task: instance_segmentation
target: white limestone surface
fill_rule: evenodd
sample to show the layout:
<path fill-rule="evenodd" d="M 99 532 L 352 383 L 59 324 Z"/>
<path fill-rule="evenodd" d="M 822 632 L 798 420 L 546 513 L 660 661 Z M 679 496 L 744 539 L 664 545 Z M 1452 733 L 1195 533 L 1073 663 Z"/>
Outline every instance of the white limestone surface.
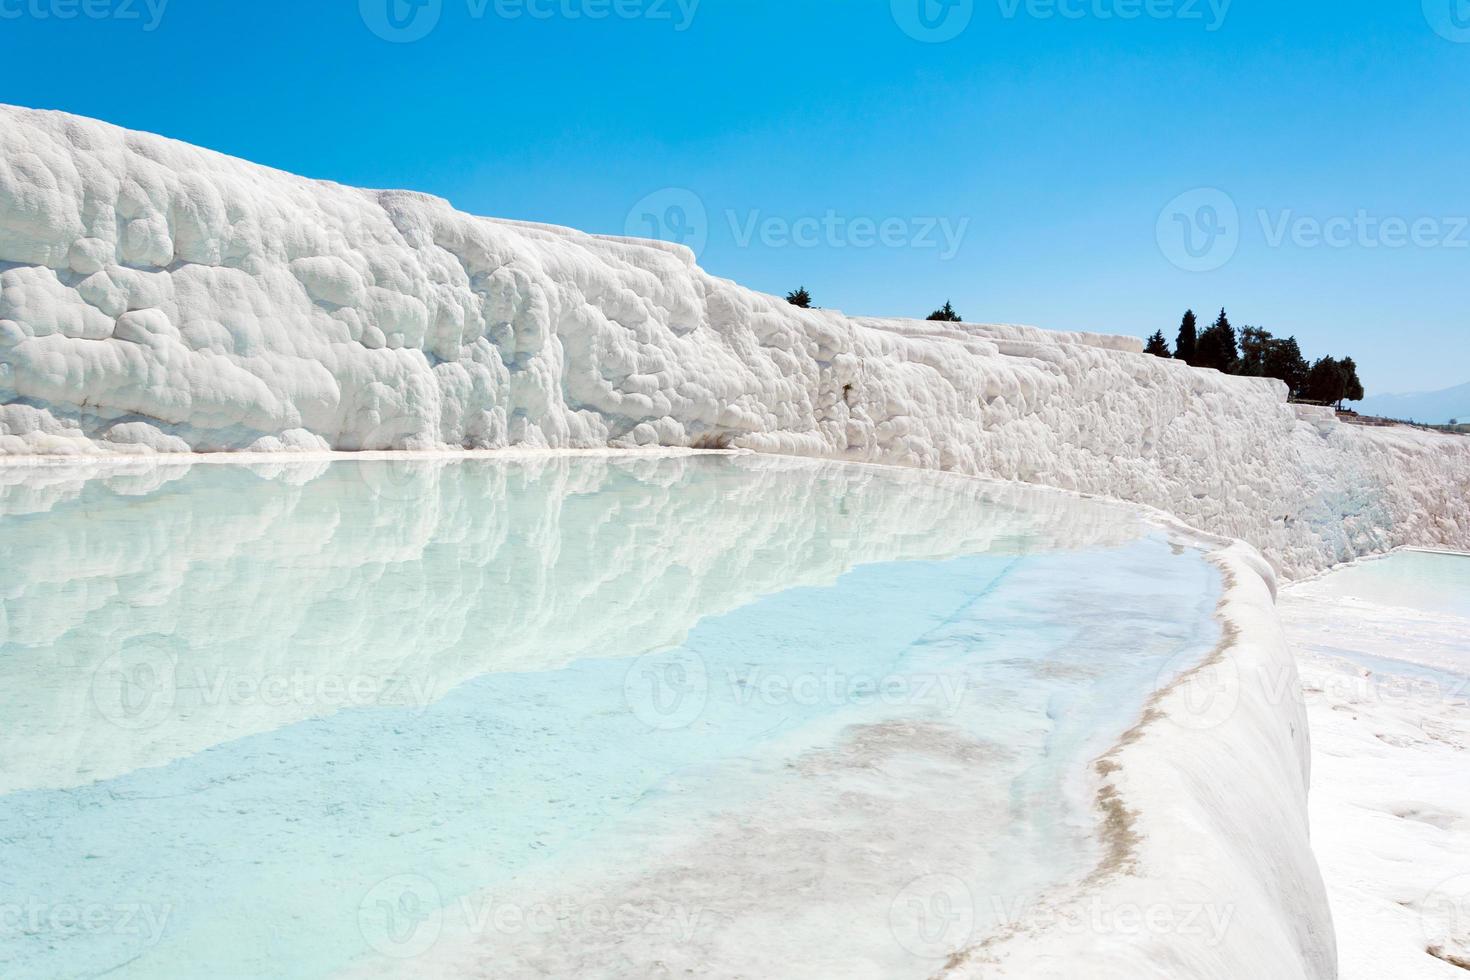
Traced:
<path fill-rule="evenodd" d="M 1257 552 L 1239 543 L 1224 544 L 1211 556 L 1226 574 L 1227 588 L 1217 614 L 1227 633 L 1215 657 L 1175 677 L 1161 675 L 1159 691 L 1139 725 L 1095 765 L 1103 784 L 1099 796 L 1111 856 L 1080 886 L 1057 894 L 1015 920 L 1011 931 L 954 955 L 937 976 L 952 980 L 1178 977 L 1215 980 L 1242 978 L 1330 978 L 1338 976 L 1338 955 L 1329 905 L 1313 854 L 1306 812 L 1312 760 L 1305 705 L 1296 666 L 1275 610 L 1276 579 Z"/>
<path fill-rule="evenodd" d="M 673 446 L 732 447 L 951 470 L 1102 494 L 1162 508 L 1194 526 L 1251 542 L 1290 577 L 1404 544 L 1470 547 L 1470 439 L 1339 426 L 1329 413 L 1298 412 L 1275 381 L 1231 378 L 1142 355 L 1136 340 L 1009 327 L 880 320 L 802 309 L 704 273 L 684 247 L 469 216 L 423 193 L 360 190 L 292 176 L 208 151 L 66 114 L 0 107 L 0 455 L 542 447 Z"/>
<path fill-rule="evenodd" d="M 1408 551 L 1359 563 L 1283 590 L 1279 611 L 1301 670 L 1313 736 L 1313 790 L 1310 808 L 1313 836 L 1336 923 L 1342 980 L 1456 980 L 1470 968 L 1470 779 L 1466 779 L 1465 754 L 1470 745 L 1470 556 L 1429 555 Z"/>

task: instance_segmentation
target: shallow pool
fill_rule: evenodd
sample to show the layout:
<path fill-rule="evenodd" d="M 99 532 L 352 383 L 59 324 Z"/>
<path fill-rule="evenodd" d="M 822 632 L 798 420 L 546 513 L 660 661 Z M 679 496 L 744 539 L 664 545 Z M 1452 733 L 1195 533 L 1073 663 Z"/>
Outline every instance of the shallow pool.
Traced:
<path fill-rule="evenodd" d="M 886 469 L 741 456 L 175 466 L 143 469 L 0 469 L 0 975 L 9 977 L 390 976 L 929 976 L 952 951 L 1025 918 L 1047 889 L 1087 874 L 1099 857 L 1089 764 L 1135 721 L 1149 693 L 1214 647 L 1220 574 L 1199 552 L 1121 507 L 1059 494 Z"/>
<path fill-rule="evenodd" d="M 1314 591 L 1378 604 L 1470 619 L 1470 556 L 1451 553 L 1406 550 L 1343 568 L 1324 577 Z"/>

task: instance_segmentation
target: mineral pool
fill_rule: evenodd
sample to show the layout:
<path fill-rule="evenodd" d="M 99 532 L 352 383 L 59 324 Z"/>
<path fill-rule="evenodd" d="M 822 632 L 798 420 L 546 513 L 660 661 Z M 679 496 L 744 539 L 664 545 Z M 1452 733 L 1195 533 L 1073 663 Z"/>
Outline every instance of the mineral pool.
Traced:
<path fill-rule="evenodd" d="M 1203 659 L 1217 643 L 1221 575 L 1198 545 L 1122 506 L 1039 490 L 882 468 L 733 455 L 547 457 L 0 469 L 0 976 L 134 978 L 392 976 L 931 976 L 952 953 L 1043 914 L 1048 893 L 1093 871 L 1103 855 L 1093 762 L 1136 722 L 1150 694 Z"/>
<path fill-rule="evenodd" d="M 1403 550 L 1384 557 L 1361 562 L 1336 571 L 1324 577 L 1314 591 L 1350 599 L 1470 620 L 1470 555 L 1442 552 Z"/>
<path fill-rule="evenodd" d="M 1291 588 L 1290 600 L 1295 645 L 1317 654 L 1351 661 L 1362 670 L 1361 680 L 1371 678 L 1379 697 L 1399 697 L 1411 706 L 1423 698 L 1435 702 L 1463 698 L 1470 689 L 1470 555 L 1403 549 L 1383 557 L 1358 562 Z"/>

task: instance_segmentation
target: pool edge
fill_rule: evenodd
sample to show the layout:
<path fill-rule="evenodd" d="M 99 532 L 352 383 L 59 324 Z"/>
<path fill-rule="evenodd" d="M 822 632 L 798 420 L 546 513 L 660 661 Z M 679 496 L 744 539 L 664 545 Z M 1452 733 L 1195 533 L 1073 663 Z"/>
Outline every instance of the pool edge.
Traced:
<path fill-rule="evenodd" d="M 1105 854 L 1087 880 L 1049 897 L 1045 916 L 955 954 L 937 975 L 948 978 L 1073 976 L 1081 963 L 1094 976 L 1300 977 L 1321 980 L 1337 976 L 1337 942 L 1324 883 L 1311 845 L 1307 803 L 1311 761 L 1310 737 L 1296 667 L 1275 608 L 1276 577 L 1261 554 L 1238 540 L 1216 548 L 1208 556 L 1224 576 L 1224 590 L 1215 614 L 1225 633 L 1211 657 L 1154 694 L 1134 727 L 1093 764 L 1097 787 L 1096 812 Z M 1201 683 L 1210 697 L 1197 701 Z"/>

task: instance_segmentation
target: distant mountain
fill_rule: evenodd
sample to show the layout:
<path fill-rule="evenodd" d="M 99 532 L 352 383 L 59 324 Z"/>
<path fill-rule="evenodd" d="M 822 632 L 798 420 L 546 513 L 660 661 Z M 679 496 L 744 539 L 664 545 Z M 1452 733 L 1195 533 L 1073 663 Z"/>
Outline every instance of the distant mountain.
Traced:
<path fill-rule="evenodd" d="M 1455 418 L 1461 422 L 1470 422 L 1470 382 L 1443 391 L 1413 394 L 1393 394 L 1372 396 L 1349 406 L 1362 414 L 1431 424 L 1444 424 Z"/>

